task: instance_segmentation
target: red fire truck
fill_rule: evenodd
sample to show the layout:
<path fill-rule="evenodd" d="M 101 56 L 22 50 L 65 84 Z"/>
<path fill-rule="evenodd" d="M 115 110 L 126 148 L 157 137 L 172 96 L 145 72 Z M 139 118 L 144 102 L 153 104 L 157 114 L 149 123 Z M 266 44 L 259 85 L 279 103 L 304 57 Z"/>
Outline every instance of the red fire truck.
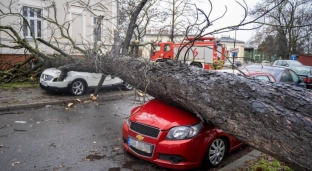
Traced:
<path fill-rule="evenodd" d="M 150 59 L 154 61 L 172 60 L 178 57 L 178 60 L 185 60 L 187 64 L 207 69 L 211 69 L 211 66 L 215 60 L 225 60 L 225 45 L 220 43 L 213 37 L 203 37 L 197 38 L 195 42 L 193 38 L 189 38 L 181 43 L 163 42 L 155 43 L 152 47 Z M 180 51 L 179 57 L 177 56 L 179 49 Z M 189 42 L 194 41 L 193 44 Z"/>

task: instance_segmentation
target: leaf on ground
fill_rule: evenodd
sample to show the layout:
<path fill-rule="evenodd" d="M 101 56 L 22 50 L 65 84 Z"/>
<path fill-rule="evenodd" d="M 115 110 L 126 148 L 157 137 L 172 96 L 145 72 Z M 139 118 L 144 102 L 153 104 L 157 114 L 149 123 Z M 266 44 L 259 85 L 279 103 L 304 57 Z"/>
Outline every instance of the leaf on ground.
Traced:
<path fill-rule="evenodd" d="M 84 103 L 88 103 L 92 101 L 88 100 L 86 101 L 82 102 Z"/>
<path fill-rule="evenodd" d="M 20 162 L 14 162 L 10 164 L 13 166 L 15 166 L 15 164 L 20 164 Z"/>
<path fill-rule="evenodd" d="M 89 98 L 93 101 L 96 101 L 97 99 L 97 97 L 96 96 L 92 96 Z"/>
<path fill-rule="evenodd" d="M 81 102 L 81 100 L 79 99 L 75 99 L 79 102 Z"/>
<path fill-rule="evenodd" d="M 68 103 L 68 106 L 67 107 L 69 108 L 73 106 L 73 103 Z"/>
<path fill-rule="evenodd" d="M 142 92 L 138 91 L 138 95 L 142 97 L 144 97 L 146 94 Z"/>

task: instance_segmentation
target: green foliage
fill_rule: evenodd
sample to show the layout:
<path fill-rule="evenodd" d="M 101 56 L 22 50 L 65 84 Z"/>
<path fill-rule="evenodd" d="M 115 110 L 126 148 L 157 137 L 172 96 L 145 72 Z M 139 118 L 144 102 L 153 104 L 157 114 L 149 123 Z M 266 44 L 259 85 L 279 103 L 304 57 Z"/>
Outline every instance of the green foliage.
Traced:
<path fill-rule="evenodd" d="M 287 166 L 283 165 L 278 161 L 276 159 L 270 160 L 262 158 L 259 160 L 251 166 L 251 170 L 254 171 L 293 171 L 292 169 Z"/>
<path fill-rule="evenodd" d="M 17 82 L 1 83 L 0 86 L 0 91 L 1 89 L 4 90 L 10 90 L 22 88 L 39 88 L 39 85 L 37 81 L 35 82 L 28 81 L 26 82 Z"/>

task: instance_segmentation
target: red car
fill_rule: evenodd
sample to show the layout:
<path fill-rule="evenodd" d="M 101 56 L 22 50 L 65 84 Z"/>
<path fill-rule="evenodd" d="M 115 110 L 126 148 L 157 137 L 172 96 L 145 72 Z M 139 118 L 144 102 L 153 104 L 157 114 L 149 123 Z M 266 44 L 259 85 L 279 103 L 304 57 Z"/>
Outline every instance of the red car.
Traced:
<path fill-rule="evenodd" d="M 218 72 L 232 73 L 238 75 L 242 75 L 243 77 L 243 73 L 248 77 L 255 78 L 261 80 L 273 82 L 276 82 L 276 78 L 271 74 L 268 72 L 261 71 L 245 70 L 238 71 L 238 70 L 227 69 L 223 69 L 221 70 L 215 70 Z"/>
<path fill-rule="evenodd" d="M 123 146 L 126 151 L 140 158 L 156 164 L 162 167 L 181 170 L 198 168 L 202 166 L 217 167 L 227 154 L 242 145 L 242 143 L 233 137 L 214 126 L 208 123 L 204 123 L 195 115 L 189 112 L 167 104 L 159 99 L 154 99 L 141 106 L 136 107 L 132 109 L 130 117 L 124 122 L 122 134 L 123 136 Z"/>

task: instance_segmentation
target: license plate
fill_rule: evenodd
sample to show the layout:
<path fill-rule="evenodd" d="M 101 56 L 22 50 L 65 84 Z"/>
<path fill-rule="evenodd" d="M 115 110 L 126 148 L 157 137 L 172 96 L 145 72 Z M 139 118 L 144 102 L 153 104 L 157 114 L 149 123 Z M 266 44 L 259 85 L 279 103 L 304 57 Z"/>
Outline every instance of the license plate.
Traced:
<path fill-rule="evenodd" d="M 44 86 L 47 86 L 49 84 L 47 82 L 43 81 L 40 83 Z"/>
<path fill-rule="evenodd" d="M 130 137 L 128 137 L 128 145 L 133 147 L 139 150 L 150 154 L 151 152 L 152 154 L 152 145 L 146 143 L 141 141 L 139 141 Z"/>

